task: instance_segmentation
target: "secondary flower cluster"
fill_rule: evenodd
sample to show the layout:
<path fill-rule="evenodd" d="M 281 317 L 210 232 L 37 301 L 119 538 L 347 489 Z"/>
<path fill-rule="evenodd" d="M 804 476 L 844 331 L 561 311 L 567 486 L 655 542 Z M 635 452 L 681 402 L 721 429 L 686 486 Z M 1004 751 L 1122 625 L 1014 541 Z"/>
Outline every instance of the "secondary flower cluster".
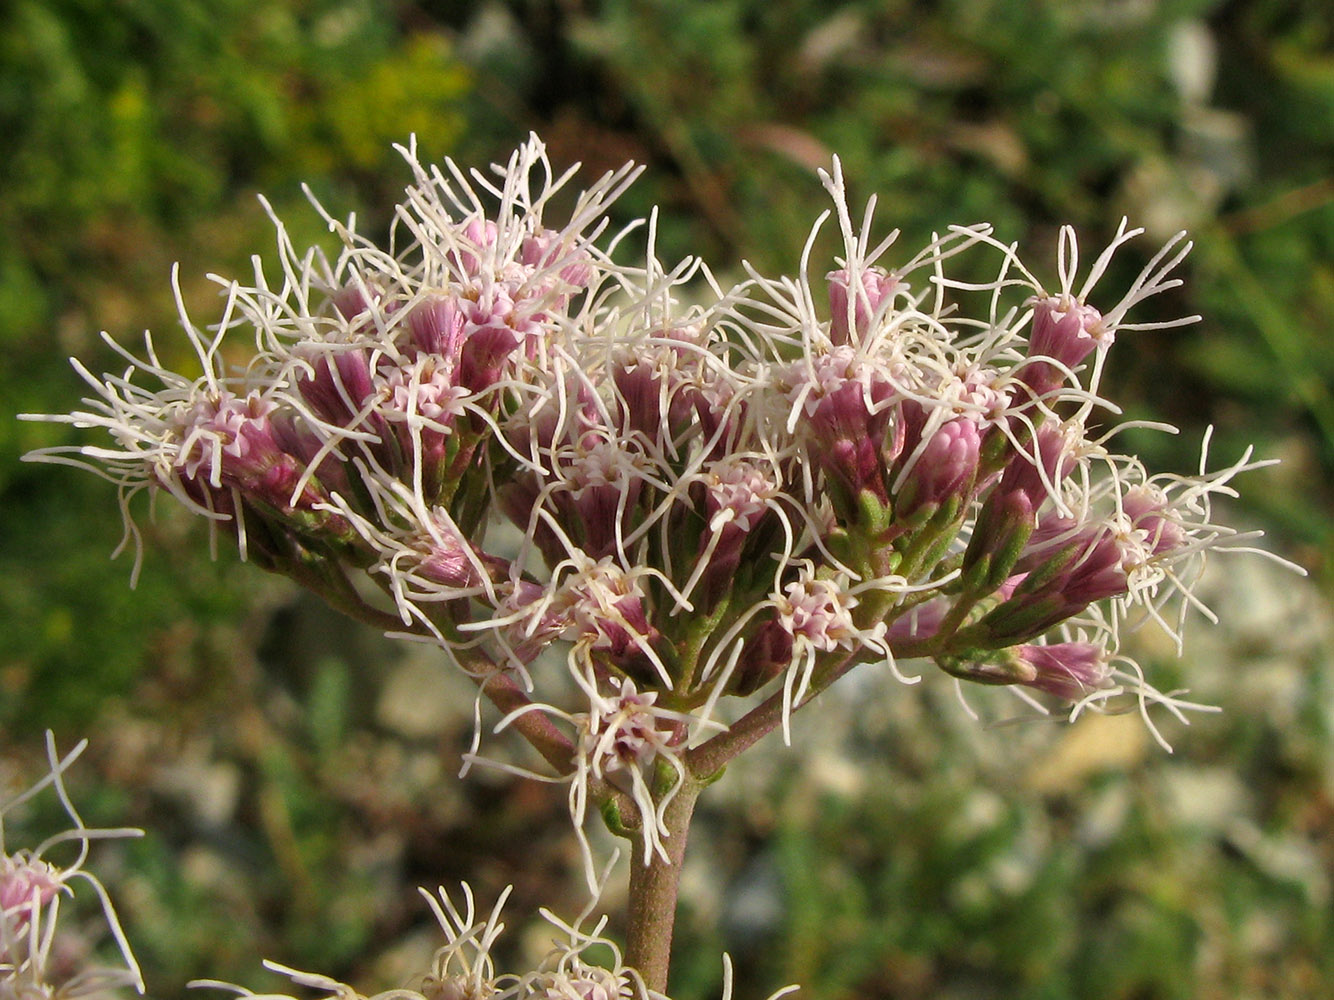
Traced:
<path fill-rule="evenodd" d="M 461 908 L 442 887 L 436 895 L 420 890 L 444 934 L 445 943 L 436 951 L 429 970 L 412 987 L 398 988 L 373 995 L 369 1000 L 669 1000 L 665 995 L 647 988 L 637 971 L 624 965 L 619 947 L 604 935 L 605 916 L 589 929 L 581 927 L 591 914 L 591 906 L 572 923 L 565 922 L 548 909 L 541 910 L 542 917 L 557 933 L 550 951 L 534 969 L 521 973 L 500 973 L 491 952 L 505 926 L 499 919 L 510 890 L 506 888 L 488 914 L 479 913 L 471 887 L 463 882 Z M 265 961 L 266 967 L 289 978 L 296 985 L 321 992 L 327 1000 L 368 1000 L 352 987 L 327 977 Z M 243 997 L 257 996 L 246 988 L 206 979 L 189 985 L 230 990 Z M 722 1000 L 732 1000 L 732 969 L 725 955 Z M 263 1000 L 295 1000 L 282 994 L 262 994 Z M 796 989 L 790 986 L 773 994 L 768 1000 L 776 1000 Z M 604 961 L 598 962 L 590 953 L 601 953 Z"/>
<path fill-rule="evenodd" d="M 1125 621 L 1153 618 L 1178 635 L 1205 552 L 1242 539 L 1211 519 L 1210 498 L 1251 461 L 1192 477 L 1150 476 L 1136 458 L 1113 451 L 1115 406 L 1098 396 L 1104 358 L 1118 333 L 1160 324 L 1130 322 L 1130 309 L 1167 288 L 1189 245 L 1173 239 L 1119 297 L 1094 294 L 1115 252 L 1138 232 L 1122 228 L 1081 279 L 1074 233 L 1063 231 L 1055 286 L 1045 286 L 987 226 L 955 227 L 911 257 L 891 262 L 894 234 L 871 245 L 872 204 L 854 225 L 837 162 L 824 178 L 842 239 L 842 253 L 811 276 L 814 231 L 795 278 L 748 274 L 726 287 L 697 259 L 667 268 L 655 258 L 652 220 L 642 263 L 624 262 L 633 227 L 610 233 L 607 209 L 637 173 L 626 166 L 574 196 L 534 137 L 491 174 L 425 167 L 405 148 L 414 175 L 386 250 L 325 214 L 342 247 L 332 260 L 318 249 L 297 251 L 278 224 L 280 271 L 249 286 L 227 281 L 221 321 L 203 331 L 181 313 L 204 374 L 193 378 L 163 367 L 150 340 L 120 376 L 82 373 L 94 392 L 83 411 L 46 418 L 109 433 L 111 444 L 58 446 L 32 457 L 86 466 L 118 484 L 124 510 L 138 492 L 168 493 L 236 539 L 244 557 L 294 578 L 354 616 L 446 650 L 547 760 L 546 776 L 570 782 L 573 815 L 620 795 L 633 803 L 645 857 L 665 853 L 671 797 L 688 777 L 701 780 L 860 661 L 882 661 L 904 681 L 898 661 L 926 657 L 958 679 L 1012 687 L 1036 707 L 1062 700 L 1072 713 L 1115 704 L 1185 706 L 1152 688 L 1117 645 Z M 950 276 L 963 261 L 983 281 Z"/>
<path fill-rule="evenodd" d="M 142 994 L 144 984 L 109 897 L 101 882 L 84 867 L 92 840 L 142 835 L 134 829 L 91 829 L 84 825 L 65 788 L 62 775 L 86 748 L 85 740 L 62 758 L 56 752 L 53 738 L 47 733 L 48 774 L 30 787 L 0 804 L 0 997 L 34 1000 L 102 995 L 130 985 Z M 62 900 L 74 896 L 74 886 L 84 883 L 96 896 L 123 964 L 116 967 L 81 961 L 74 965 L 58 955 L 62 941 L 57 925 Z M 4 838 L 4 822 L 17 808 L 48 788 L 54 789 L 73 827 L 48 838 L 32 849 L 19 849 L 10 854 Z M 49 860 L 49 852 L 60 844 L 76 844 L 74 857 L 61 865 Z"/>

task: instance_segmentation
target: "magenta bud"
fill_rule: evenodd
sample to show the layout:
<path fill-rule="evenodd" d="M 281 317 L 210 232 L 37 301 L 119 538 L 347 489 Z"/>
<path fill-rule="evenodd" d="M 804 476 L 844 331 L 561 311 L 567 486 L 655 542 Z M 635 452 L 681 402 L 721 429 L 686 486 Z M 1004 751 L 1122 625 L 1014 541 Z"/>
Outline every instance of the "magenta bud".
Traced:
<path fill-rule="evenodd" d="M 621 423 L 627 431 L 641 433 L 648 442 L 657 442 L 661 433 L 661 394 L 662 380 L 654 366 L 650 363 L 627 359 L 624 363 L 615 365 L 611 372 L 620 406 Z"/>
<path fill-rule="evenodd" d="M 761 624 L 751 639 L 747 641 L 728 686 L 729 693 L 741 696 L 751 694 L 785 672 L 792 662 L 794 653 L 794 635 L 782 625 L 776 617 Z"/>
<path fill-rule="evenodd" d="M 358 417 L 363 407 L 374 391 L 371 369 L 366 351 L 360 347 L 340 349 L 333 346 L 312 344 L 310 350 L 317 350 L 321 352 L 310 361 L 311 370 L 309 375 L 302 373 L 297 377 L 297 389 L 316 414 L 325 421 L 341 426 L 350 426 Z"/>
<path fill-rule="evenodd" d="M 526 238 L 521 246 L 520 259 L 523 264 L 536 270 L 544 270 L 559 267 L 558 276 L 561 281 L 575 289 L 587 287 L 593 274 L 587 253 L 581 249 L 572 249 L 563 245 L 560 234 L 554 230 L 544 229 Z"/>
<path fill-rule="evenodd" d="M 1039 690 L 1064 700 L 1074 702 L 1107 685 L 1110 673 L 1106 650 L 1094 644 L 1085 642 L 1065 642 L 1046 645 L 1025 644 L 992 652 L 976 652 L 959 656 L 939 656 L 936 663 L 953 676 L 978 683 L 994 685 L 1021 685 Z"/>
<path fill-rule="evenodd" d="M 458 382 L 472 392 L 482 392 L 500 379 L 504 373 L 509 359 L 521 342 L 520 336 L 511 328 L 502 324 L 495 324 L 471 331 L 461 351 L 458 373 Z"/>
<path fill-rule="evenodd" d="M 368 298 L 364 288 L 353 284 L 349 284 L 342 287 L 332 295 L 331 300 L 336 310 L 342 318 L 350 323 L 371 310 L 373 303 L 372 299 Z"/>
<path fill-rule="evenodd" d="M 950 606 L 950 601 L 946 598 L 936 598 L 902 613 L 890 624 L 886 634 L 886 639 L 891 646 L 924 641 L 936 635 Z"/>
<path fill-rule="evenodd" d="M 481 577 L 476 566 L 476 558 L 470 544 L 463 538 L 446 515 L 435 517 L 427 541 L 428 550 L 418 567 L 418 573 L 432 582 L 455 588 L 471 588 L 481 583 Z"/>

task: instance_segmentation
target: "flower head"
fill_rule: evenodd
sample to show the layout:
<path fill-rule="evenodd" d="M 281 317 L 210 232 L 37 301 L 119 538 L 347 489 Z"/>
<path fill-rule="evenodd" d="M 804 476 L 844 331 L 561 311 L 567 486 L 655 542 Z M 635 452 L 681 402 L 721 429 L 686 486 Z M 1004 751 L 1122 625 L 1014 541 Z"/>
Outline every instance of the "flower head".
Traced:
<path fill-rule="evenodd" d="M 669 266 L 656 258 L 654 218 L 631 258 L 637 224 L 611 233 L 608 210 L 638 172 L 627 164 L 573 195 L 535 136 L 489 172 L 421 165 L 411 144 L 403 150 L 412 173 L 386 250 L 316 206 L 342 245 L 336 257 L 296 249 L 278 222 L 281 280 L 224 281 L 223 317 L 205 333 L 184 319 L 204 375 L 191 379 L 163 367 L 150 342 L 123 375 L 84 376 L 94 390 L 85 409 L 45 419 L 109 433 L 111 443 L 58 446 L 30 457 L 91 467 L 120 486 L 123 507 L 139 492 L 166 492 L 236 536 L 243 553 L 395 635 L 439 645 L 499 708 L 498 730 L 520 730 L 544 758 L 543 778 L 567 784 L 579 835 L 590 805 L 637 810 L 644 859 L 660 856 L 671 835 L 665 807 L 704 762 L 724 763 L 764 725 L 790 730 L 790 715 L 860 662 L 884 662 L 898 678 L 898 659 L 930 658 L 956 677 L 1047 692 L 1093 709 L 1121 697 L 1166 702 L 1122 656 L 1107 667 L 1121 627 L 1157 620 L 1179 637 L 1205 555 L 1250 539 L 1216 523 L 1209 503 L 1252 459 L 1192 476 L 1150 476 L 1136 457 L 1115 452 L 1117 406 L 1100 395 L 1104 357 L 1128 331 L 1188 321 L 1137 322 L 1131 310 L 1171 287 L 1189 244 L 1173 238 L 1122 293 L 1104 287 L 1111 259 L 1139 232 L 1124 224 L 1083 275 L 1073 230 L 1062 229 L 1054 280 L 1043 280 L 985 225 L 951 226 L 916 253 L 900 253 L 895 232 L 874 240 L 874 199 L 855 222 L 839 163 L 820 175 L 833 206 L 816 224 L 793 277 L 748 271 L 729 286 L 693 257 Z M 583 999 L 625 987 L 570 967 L 540 988 Z M 5 898 L 43 900 L 43 872 L 24 869 Z M 813 261 L 819 229 L 832 215 L 841 247 L 831 261 Z M 256 347 L 240 372 L 220 367 L 238 338 Z M 720 719 L 748 720 L 739 735 L 719 734 Z M 481 710 L 469 762 L 480 760 Z M 977 257 L 964 280 L 954 258 Z"/>
<path fill-rule="evenodd" d="M 142 831 L 127 829 L 95 829 L 85 826 L 70 799 L 62 777 L 87 746 L 85 740 L 63 757 L 58 756 L 51 733 L 47 734 L 48 774 L 30 788 L 0 804 L 0 996 L 31 998 L 61 997 L 70 998 L 105 993 L 129 986 L 143 993 L 143 981 L 105 887 L 84 865 L 93 840 L 142 835 Z M 60 982 L 52 981 L 50 954 L 59 933 L 57 926 L 61 897 L 71 896 L 79 884 L 87 886 L 99 900 L 108 933 L 113 938 L 123 964 L 119 966 L 89 965 Z M 50 837 L 34 848 L 10 851 L 4 840 L 4 821 L 16 808 L 48 788 L 54 790 L 72 824 L 72 828 Z M 69 842 L 78 846 L 75 858 L 68 863 L 57 863 L 45 857 L 52 848 Z"/>

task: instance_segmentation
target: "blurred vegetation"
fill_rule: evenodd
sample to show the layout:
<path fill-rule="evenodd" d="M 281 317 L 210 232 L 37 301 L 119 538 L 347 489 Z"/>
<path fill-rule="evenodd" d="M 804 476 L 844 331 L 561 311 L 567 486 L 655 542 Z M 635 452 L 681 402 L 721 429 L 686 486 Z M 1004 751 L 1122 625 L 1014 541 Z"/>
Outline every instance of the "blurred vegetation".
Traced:
<path fill-rule="evenodd" d="M 1086 249 L 1105 245 L 1122 214 L 1148 229 L 1104 281 L 1121 288 L 1166 236 L 1187 227 L 1197 242 L 1180 291 L 1155 304 L 1162 315 L 1202 314 L 1188 330 L 1122 335 L 1108 382 L 1132 415 L 1172 419 L 1186 434 L 1141 442 L 1155 468 L 1190 469 L 1204 424 L 1217 424 L 1216 463 L 1233 460 L 1248 442 L 1285 463 L 1244 481 L 1236 519 L 1273 528 L 1274 543 L 1331 582 L 1334 427 L 1334 16 L 1316 0 L 942 0 L 721 0 L 704 4 L 656 0 L 13 0 L 0 11 L 0 345 L 0 394 L 9 413 L 70 410 L 80 389 L 64 358 L 77 353 L 95 372 L 116 364 L 97 331 L 131 345 L 145 326 L 183 364 L 168 273 L 179 260 L 183 300 L 201 324 L 218 305 L 206 273 L 245 274 L 273 236 L 255 193 L 266 194 L 300 246 L 326 236 L 299 188 L 304 180 L 336 216 L 355 210 L 374 233 L 407 179 L 391 146 L 416 131 L 425 157 L 488 162 L 536 129 L 559 162 L 583 161 L 590 174 L 634 158 L 650 168 L 618 209 L 627 220 L 659 204 L 661 255 L 701 254 L 718 269 L 792 269 L 822 196 L 812 172 L 839 154 L 856 201 L 876 194 L 882 228 L 901 227 L 904 257 L 947 223 L 988 220 L 1053 279 L 1058 226 L 1074 224 Z M 107 823 L 143 822 L 154 836 L 120 849 L 128 921 L 160 997 L 205 974 L 271 988 L 256 966 L 261 955 L 337 975 L 394 976 L 390 942 L 410 941 L 424 915 L 404 886 L 470 877 L 482 892 L 519 880 L 513 912 L 524 915 L 570 882 L 560 805 L 546 790 L 451 776 L 465 735 L 452 723 L 406 731 L 384 699 L 407 667 L 383 641 L 335 624 L 225 551 L 210 563 L 203 530 L 166 510 L 149 526 L 139 590 L 128 591 L 129 559 L 106 561 L 121 535 L 110 486 L 79 472 L 18 464 L 25 450 L 76 439 L 61 428 L 4 419 L 0 433 L 0 735 L 14 748 L 54 725 L 66 745 L 87 732 L 108 785 L 93 806 Z M 1008 783 L 953 729 L 925 765 L 893 726 L 881 734 L 880 788 L 801 812 L 813 792 L 792 775 L 720 828 L 749 845 L 736 870 L 771 873 L 786 908 L 762 941 L 779 966 L 750 957 L 741 931 L 724 935 L 743 963 L 742 1000 L 800 977 L 807 997 L 1057 997 L 1328 996 L 1334 950 L 1327 898 L 1265 862 L 1264 845 L 1334 843 L 1330 664 L 1318 656 L 1296 661 L 1304 712 L 1267 715 L 1219 685 L 1231 719 L 1186 754 L 1241 775 L 1263 800 L 1248 813 L 1254 836 L 1177 821 L 1158 795 L 1177 761 L 1149 758 L 1054 793 Z M 687 927 L 680 974 L 687 997 L 716 989 L 718 939 Z M 1124 818 L 1102 842 L 1069 834 L 1111 788 Z M 983 830 L 951 834 L 980 786 L 996 789 Z M 997 890 L 987 874 L 1037 850 L 1036 875 Z"/>

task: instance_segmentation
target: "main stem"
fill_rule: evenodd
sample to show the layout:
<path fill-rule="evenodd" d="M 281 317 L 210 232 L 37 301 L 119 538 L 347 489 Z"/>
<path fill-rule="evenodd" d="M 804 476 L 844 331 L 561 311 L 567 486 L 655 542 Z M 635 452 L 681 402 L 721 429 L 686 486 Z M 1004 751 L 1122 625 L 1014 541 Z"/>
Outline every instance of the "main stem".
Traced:
<path fill-rule="evenodd" d="M 681 870 L 693 811 L 703 784 L 688 775 L 666 809 L 664 817 L 670 835 L 662 839 L 667 858 L 654 851 L 647 865 L 638 849 L 631 860 L 629 891 L 629 922 L 625 962 L 641 974 L 647 989 L 661 993 L 666 992 Z"/>

